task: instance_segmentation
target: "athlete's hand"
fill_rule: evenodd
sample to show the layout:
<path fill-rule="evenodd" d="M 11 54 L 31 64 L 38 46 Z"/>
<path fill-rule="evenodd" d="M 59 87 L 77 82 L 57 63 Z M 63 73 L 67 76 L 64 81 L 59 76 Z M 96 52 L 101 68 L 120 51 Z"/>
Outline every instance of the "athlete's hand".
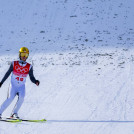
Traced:
<path fill-rule="evenodd" d="M 0 81 L 0 89 L 2 85 L 2 84 Z"/>
<path fill-rule="evenodd" d="M 36 80 L 36 85 L 39 86 L 40 82 L 39 80 Z"/>

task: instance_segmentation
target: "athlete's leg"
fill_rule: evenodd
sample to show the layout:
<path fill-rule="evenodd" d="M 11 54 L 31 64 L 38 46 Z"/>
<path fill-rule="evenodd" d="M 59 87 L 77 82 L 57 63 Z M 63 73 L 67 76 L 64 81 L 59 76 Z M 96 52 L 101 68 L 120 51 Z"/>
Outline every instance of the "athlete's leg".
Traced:
<path fill-rule="evenodd" d="M 10 105 L 14 98 L 16 94 L 16 93 L 15 89 L 12 85 L 9 91 L 8 97 L 7 98 L 3 103 L 0 108 L 0 114 L 2 114 L 6 108 Z"/>
<path fill-rule="evenodd" d="M 17 92 L 18 96 L 18 99 L 16 104 L 12 112 L 12 114 L 16 113 L 17 114 L 19 110 L 23 103 L 25 95 L 25 86 L 22 87 L 18 89 L 18 94 Z"/>

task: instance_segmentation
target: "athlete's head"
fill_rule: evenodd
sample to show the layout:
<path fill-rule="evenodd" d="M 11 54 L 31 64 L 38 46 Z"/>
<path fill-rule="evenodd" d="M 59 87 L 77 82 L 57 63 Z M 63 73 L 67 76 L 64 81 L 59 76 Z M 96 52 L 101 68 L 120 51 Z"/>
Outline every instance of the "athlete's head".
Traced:
<path fill-rule="evenodd" d="M 26 59 L 27 59 L 29 55 L 29 51 L 27 47 L 23 47 L 21 48 L 20 48 L 19 52 L 19 56 L 20 60 L 26 61 Z"/>

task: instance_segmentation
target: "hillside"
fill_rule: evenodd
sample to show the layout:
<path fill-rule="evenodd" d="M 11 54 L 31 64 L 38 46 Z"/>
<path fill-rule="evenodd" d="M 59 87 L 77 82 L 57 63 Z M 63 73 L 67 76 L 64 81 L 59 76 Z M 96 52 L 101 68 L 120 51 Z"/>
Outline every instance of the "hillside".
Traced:
<path fill-rule="evenodd" d="M 18 59 L 18 52 L 21 46 L 25 46 L 29 48 L 30 54 L 27 61 L 33 65 L 35 78 L 40 80 L 41 83 L 39 87 L 35 86 L 27 77 L 26 88 L 26 94 L 24 103 L 19 112 L 19 116 L 23 118 L 34 119 L 40 119 L 44 118 L 54 121 L 49 121 L 44 124 L 38 123 L 25 123 L 13 124 L 0 122 L 0 134 L 8 134 L 11 132 L 14 134 L 70 134 L 126 134 L 133 134 L 133 127 L 134 119 L 133 115 L 134 111 L 134 95 L 134 56 L 133 52 L 134 46 L 134 28 L 133 24 L 134 16 L 134 12 L 133 7 L 134 1 L 118 0 L 76 0 L 72 1 L 66 0 L 16 0 L 12 1 L 8 0 L 0 1 L 0 47 L 1 51 L 0 56 L 0 78 L 2 79 L 11 61 Z M 1 97 L 0 104 L 6 99 L 10 81 L 9 77 L 0 90 Z M 13 102 L 3 114 L 3 116 L 9 116 L 17 99 L 16 97 Z"/>

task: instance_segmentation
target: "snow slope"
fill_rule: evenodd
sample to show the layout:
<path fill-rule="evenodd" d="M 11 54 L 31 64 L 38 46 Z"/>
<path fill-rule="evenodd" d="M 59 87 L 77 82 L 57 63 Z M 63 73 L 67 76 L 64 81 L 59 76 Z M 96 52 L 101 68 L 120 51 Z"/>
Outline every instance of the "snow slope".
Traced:
<path fill-rule="evenodd" d="M 134 2 L 133 0 L 128 1 L 124 0 L 76 0 L 72 1 L 68 0 L 15 0 L 14 1 L 8 0 L 0 1 L 0 67 L 0 77 L 2 78 L 8 68 L 11 61 L 18 59 L 18 51 L 20 47 L 25 46 L 29 48 L 30 54 L 28 60 L 34 67 L 34 76 L 41 81 L 40 87 L 38 87 L 30 82 L 29 78 L 27 78 L 26 89 L 26 95 L 24 103 L 19 112 L 20 118 L 39 119 L 45 118 L 50 121 L 44 123 L 25 123 L 13 124 L 0 122 L 0 134 L 45 134 L 120 134 L 133 134 L 134 116 L 133 118 L 134 110 L 134 58 L 133 50 L 134 48 L 134 28 L 133 24 L 134 16 L 134 12 L 133 8 Z M 8 87 L 9 88 L 10 79 L 9 77 L 0 90 L 1 97 L 0 104 L 6 99 Z M 17 99 L 16 97 L 14 101 L 3 114 L 4 117 L 10 115 L 12 109 Z"/>

